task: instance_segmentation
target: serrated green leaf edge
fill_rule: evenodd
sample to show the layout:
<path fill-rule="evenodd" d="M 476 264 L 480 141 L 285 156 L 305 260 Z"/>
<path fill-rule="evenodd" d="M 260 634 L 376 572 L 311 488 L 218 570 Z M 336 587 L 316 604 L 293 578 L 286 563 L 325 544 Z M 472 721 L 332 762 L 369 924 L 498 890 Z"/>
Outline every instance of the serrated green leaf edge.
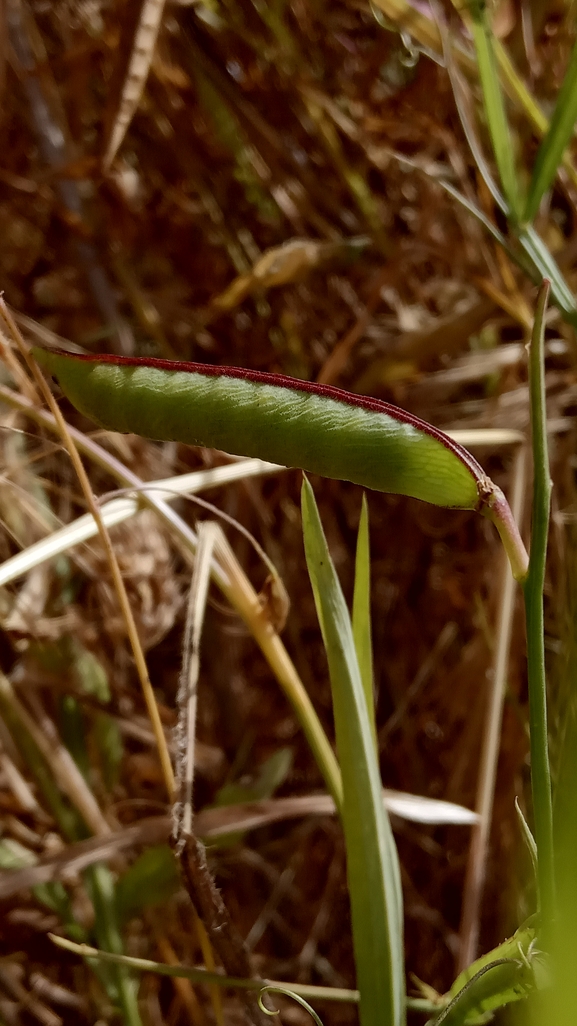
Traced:
<path fill-rule="evenodd" d="M 523 999 L 534 987 L 533 972 L 530 963 L 532 946 L 535 941 L 535 917 L 532 917 L 509 938 L 500 945 L 475 961 L 457 977 L 445 998 L 447 1003 L 442 1013 L 435 1019 L 429 1021 L 436 1026 L 458 1026 L 463 1023 L 469 1026 L 477 1022 L 482 1022 L 487 1014 L 505 1005 Z"/>

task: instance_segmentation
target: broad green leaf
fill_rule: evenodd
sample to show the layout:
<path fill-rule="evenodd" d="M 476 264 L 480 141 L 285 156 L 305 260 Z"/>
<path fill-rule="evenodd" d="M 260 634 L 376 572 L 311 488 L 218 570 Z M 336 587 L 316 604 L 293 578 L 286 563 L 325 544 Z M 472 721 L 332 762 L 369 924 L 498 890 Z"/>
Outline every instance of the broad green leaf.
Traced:
<path fill-rule="evenodd" d="M 73 664 L 73 670 L 78 680 L 81 692 L 86 695 L 91 696 L 101 703 L 108 703 L 111 697 L 108 677 L 103 665 L 94 653 L 85 648 L 76 641 L 72 644 Z"/>
<path fill-rule="evenodd" d="M 398 858 L 388 818 L 382 803 L 381 783 L 365 695 L 356 654 L 351 621 L 324 535 L 311 486 L 305 477 L 302 492 L 302 512 L 306 559 L 329 665 L 337 746 L 343 781 L 344 798 L 343 821 L 347 858 L 347 873 L 351 905 L 353 941 L 360 999 L 360 1026 L 402 1026 L 405 1022 L 402 903 Z"/>
<path fill-rule="evenodd" d="M 66 635 L 56 641 L 34 642 L 30 647 L 31 653 L 41 666 L 53 674 L 62 676 L 72 675 L 77 686 L 82 694 L 95 698 L 98 702 L 108 703 L 111 697 L 108 677 L 102 664 L 95 654 L 83 646 L 77 638 L 70 635 Z"/>
<path fill-rule="evenodd" d="M 374 692 L 370 603 L 370 553 L 368 508 L 365 494 L 363 496 L 357 541 L 352 619 L 354 643 L 367 705 L 375 746 L 377 745 Z"/>
<path fill-rule="evenodd" d="M 0 840 L 0 870 L 14 870 L 34 865 L 38 862 L 38 858 L 36 854 L 16 840 L 8 837 Z"/>
<path fill-rule="evenodd" d="M 576 41 L 568 67 L 547 132 L 540 145 L 535 162 L 524 213 L 524 220 L 532 221 L 538 210 L 542 197 L 551 184 L 563 159 L 564 154 L 571 140 L 577 116 L 577 43 Z"/>
<path fill-rule="evenodd" d="M 514 220 L 518 220 L 520 204 L 518 183 L 514 160 L 514 150 L 508 124 L 497 66 L 492 33 L 488 20 L 485 0 L 471 0 L 470 7 L 472 32 L 476 51 L 485 111 L 496 163 L 498 168 L 502 187 Z"/>

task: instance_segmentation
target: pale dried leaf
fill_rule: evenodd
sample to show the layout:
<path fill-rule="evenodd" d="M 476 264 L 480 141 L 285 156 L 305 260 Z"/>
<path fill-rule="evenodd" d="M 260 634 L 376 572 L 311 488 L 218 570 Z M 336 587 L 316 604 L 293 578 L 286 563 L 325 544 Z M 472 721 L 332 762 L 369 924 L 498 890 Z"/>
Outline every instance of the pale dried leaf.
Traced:
<path fill-rule="evenodd" d="M 144 0 L 122 89 L 119 105 L 104 158 L 103 163 L 105 171 L 109 169 L 120 146 L 140 101 L 147 79 L 162 19 L 165 0 Z"/>

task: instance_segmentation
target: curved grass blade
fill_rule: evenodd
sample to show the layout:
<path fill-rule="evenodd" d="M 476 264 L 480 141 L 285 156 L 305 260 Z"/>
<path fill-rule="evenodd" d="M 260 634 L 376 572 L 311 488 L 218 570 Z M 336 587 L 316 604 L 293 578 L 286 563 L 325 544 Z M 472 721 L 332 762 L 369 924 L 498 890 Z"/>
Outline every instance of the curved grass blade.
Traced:
<path fill-rule="evenodd" d="M 405 1026 L 402 902 L 398 859 L 389 821 L 382 804 L 380 776 L 349 614 L 327 546 L 311 486 L 305 477 L 302 492 L 302 511 L 306 558 L 329 665 L 337 743 L 344 790 L 343 823 L 347 856 L 347 873 L 351 905 L 353 939 L 360 997 L 360 1026 Z"/>
<path fill-rule="evenodd" d="M 558 265 L 547 247 L 533 227 L 529 225 L 517 232 L 518 240 L 524 252 L 529 258 L 539 273 L 533 278 L 539 285 L 545 277 L 551 282 L 551 296 L 568 323 L 577 328 L 577 305 L 574 297 Z"/>
<path fill-rule="evenodd" d="M 290 998 L 300 1005 L 308 1012 L 315 1022 L 315 1026 L 323 1026 L 323 1022 L 315 1011 L 307 1001 L 300 995 L 288 988 L 281 987 L 268 984 L 263 987 L 259 994 L 258 1003 L 263 1012 L 268 1015 L 273 1016 L 278 1014 L 280 1010 L 274 1009 L 268 1009 L 263 1002 L 263 998 L 265 994 L 278 994 Z"/>
<path fill-rule="evenodd" d="M 557 171 L 563 160 L 563 156 L 571 140 L 577 116 L 577 41 L 572 52 L 569 64 L 556 104 L 547 133 L 541 143 L 536 158 L 524 212 L 524 219 L 531 222 L 537 213 L 543 196 L 553 181 Z"/>
<path fill-rule="evenodd" d="M 538 857 L 537 846 L 532 832 L 527 822 L 520 806 L 517 796 L 515 799 L 515 807 L 522 835 L 529 853 L 535 879 L 537 878 L 538 866 Z"/>
<path fill-rule="evenodd" d="M 440 177 L 437 181 L 440 187 L 450 195 L 465 209 L 475 217 L 508 255 L 535 284 L 539 284 L 545 276 L 551 281 L 551 291 L 552 299 L 566 321 L 577 328 L 577 305 L 570 289 L 556 261 L 532 226 L 519 227 L 515 233 L 519 246 L 511 244 L 485 214 L 456 189 L 451 183 Z"/>
<path fill-rule="evenodd" d="M 83 515 L 8 559 L 0 564 L 0 587 L 10 583 L 30 570 L 96 535 L 98 528 L 92 514 Z M 258 460 L 249 460 L 238 463 L 145 483 L 141 491 L 167 502 L 173 501 L 182 495 L 193 495 L 206 488 L 256 475 L 271 473 L 284 469 Z M 102 518 L 107 529 L 139 514 L 143 507 L 139 496 L 136 492 L 124 498 L 115 498 L 100 507 Z"/>

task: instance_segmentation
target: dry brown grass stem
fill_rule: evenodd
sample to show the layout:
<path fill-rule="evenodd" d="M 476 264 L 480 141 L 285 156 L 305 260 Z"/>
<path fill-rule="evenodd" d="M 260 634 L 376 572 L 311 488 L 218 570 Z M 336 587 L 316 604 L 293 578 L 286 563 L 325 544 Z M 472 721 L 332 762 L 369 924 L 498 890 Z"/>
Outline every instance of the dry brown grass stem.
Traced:
<path fill-rule="evenodd" d="M 5 338 L 2 331 L 0 329 L 0 356 L 2 360 L 11 373 L 15 383 L 29 402 L 34 403 L 39 401 L 38 393 L 33 383 L 16 357 L 10 345 Z"/>
<path fill-rule="evenodd" d="M 338 763 L 317 716 L 309 696 L 285 647 L 258 595 L 234 555 L 225 537 L 220 535 L 218 547 L 218 561 L 213 562 L 212 571 L 213 579 L 232 606 L 242 618 L 259 646 L 277 680 L 294 709 L 311 745 L 338 806 L 342 805 L 342 793 Z M 183 556 L 189 563 L 193 560 L 197 545 L 197 536 L 169 505 L 144 489 L 140 493 L 144 504 L 157 512 L 168 526 Z M 84 453 L 128 487 L 142 489 L 142 480 L 95 442 L 67 424 L 67 429 L 80 451 Z M 23 397 L 0 386 L 0 398 L 25 413 L 38 423 L 55 432 L 59 431 L 57 417 L 37 408 Z"/>
<path fill-rule="evenodd" d="M 203 1013 L 191 982 L 188 979 L 173 977 L 173 985 L 187 1013 L 189 1022 L 194 1026 L 199 1026 L 205 1022 Z M 179 964 L 179 960 L 173 947 L 167 937 L 158 930 L 156 941 L 162 961 L 167 964 L 175 966 Z M 211 990 L 218 990 L 214 986 Z"/>
<path fill-rule="evenodd" d="M 3 989 L 20 1004 L 21 1008 L 26 1011 L 44 1026 L 62 1026 L 63 1020 L 21 984 L 18 977 L 18 965 L 8 962 L 0 966 L 0 983 Z"/>
<path fill-rule="evenodd" d="M 197 708 L 197 689 L 200 666 L 200 643 L 206 610 L 215 543 L 221 531 L 218 525 L 211 522 L 200 523 L 198 534 L 198 542 L 190 590 L 184 633 L 182 662 L 178 695 L 177 756 L 177 801 L 175 808 L 173 829 L 176 851 L 182 857 L 187 844 L 193 839 L 193 795 Z M 195 927 L 205 963 L 209 970 L 215 970 L 213 947 L 209 938 L 210 929 L 198 915 L 197 896 L 193 891 L 190 895 L 193 905 Z M 212 986 L 210 990 L 217 1026 L 222 1026 L 223 1019 L 222 997 L 217 987 Z M 214 889 L 211 877 L 205 889 L 209 897 Z M 183 871 L 184 879 L 188 880 L 187 871 Z M 204 871 L 209 874 L 207 866 Z"/>
<path fill-rule="evenodd" d="M 178 695 L 177 760 L 178 801 L 177 810 L 178 820 L 175 824 L 176 835 L 191 835 L 193 828 L 193 791 L 195 755 L 197 688 L 200 665 L 200 644 L 206 609 L 214 549 L 219 529 L 217 524 L 206 522 L 199 525 L 197 550 L 189 597 L 184 633 L 182 662 Z"/>
<path fill-rule="evenodd" d="M 212 946 L 217 953 L 227 976 L 245 979 L 254 978 L 250 960 L 241 935 L 231 918 L 209 870 L 204 845 L 193 836 L 184 837 L 184 846 L 179 853 L 183 881 L 190 897 L 194 908 L 199 910 L 204 925 Z M 246 1022 L 263 1026 L 267 1021 L 266 1015 L 260 1007 L 257 994 L 253 991 L 243 991 L 240 996 L 243 1001 Z"/>
<path fill-rule="evenodd" d="M 109 170 L 126 133 L 143 93 L 154 52 L 166 0 L 144 0 L 141 9 L 119 102 L 118 108 L 103 161 L 103 167 L 105 171 Z"/>
<path fill-rule="evenodd" d="M 48 765 L 59 787 L 80 813 L 89 828 L 99 837 L 110 835 L 111 830 L 82 774 L 68 750 L 60 741 L 55 728 L 47 716 L 42 715 L 40 722 L 36 722 L 14 693 L 12 686 L 4 674 L 0 672 L 0 692 L 3 704 L 10 707 L 15 717 L 28 733 Z"/>
<path fill-rule="evenodd" d="M 356 321 L 343 337 L 336 343 L 317 376 L 317 381 L 322 384 L 330 384 L 336 382 L 341 374 L 345 369 L 355 346 L 361 341 L 382 299 L 381 292 L 391 274 L 387 265 L 383 270 L 378 274 L 373 284 L 370 295 L 365 307 L 360 313 Z"/>
<path fill-rule="evenodd" d="M 310 698 L 282 641 L 275 629 L 257 594 L 234 555 L 225 536 L 220 534 L 216 547 L 219 562 L 230 582 L 227 586 L 220 587 L 247 624 L 297 714 L 338 810 L 342 810 L 343 797 L 340 771 L 336 757 L 312 705 Z"/>
<path fill-rule="evenodd" d="M 116 556 L 87 475 L 68 427 L 40 369 L 29 352 L 22 336 L 4 301 L 0 299 L 0 310 L 7 326 L 54 418 L 77 475 L 89 509 L 98 527 L 104 550 L 108 560 L 114 585 L 125 623 L 145 701 L 155 736 L 164 780 L 169 799 L 174 795 L 174 775 L 165 736 L 131 607 Z"/>
<path fill-rule="evenodd" d="M 501 579 L 500 600 L 498 609 L 490 695 L 489 695 L 480 761 L 475 809 L 480 819 L 472 830 L 463 900 L 457 973 L 467 967 L 476 957 L 479 932 L 480 911 L 485 882 L 490 830 L 491 826 L 497 766 L 501 739 L 502 712 L 506 686 L 517 587 L 510 570 L 507 557 L 504 553 L 501 558 Z M 516 456 L 512 474 L 511 509 L 516 522 L 522 523 L 526 487 L 527 453 L 526 447 L 520 447 Z"/>
<path fill-rule="evenodd" d="M 41 857 L 35 865 L 0 873 L 0 900 L 4 900 L 24 890 L 78 873 L 98 861 L 105 861 L 130 848 L 163 844 L 169 840 L 172 824 L 171 816 L 166 815 L 147 817 L 127 826 L 121 826 L 111 835 L 90 838 L 69 844 L 63 851 Z M 336 813 L 335 803 L 329 794 L 316 793 L 282 798 L 261 799 L 225 806 L 215 806 L 202 809 L 195 815 L 196 833 L 207 842 L 236 833 L 244 833 L 273 824 L 306 817 L 334 817 Z M 399 798 L 406 804 L 408 795 L 383 788 L 384 801 L 389 812 L 400 816 Z"/>
<path fill-rule="evenodd" d="M 475 280 L 481 290 L 491 299 L 515 321 L 519 323 L 526 333 L 528 338 L 531 329 L 533 316 L 525 300 L 515 288 L 514 295 L 507 295 L 491 281 L 486 278 L 477 277 Z"/>
<path fill-rule="evenodd" d="M 29 784 L 7 752 L 3 750 L 0 742 L 0 772 L 3 773 L 10 789 L 24 811 L 35 816 L 39 822 L 50 822 L 50 819 L 35 797 Z"/>

